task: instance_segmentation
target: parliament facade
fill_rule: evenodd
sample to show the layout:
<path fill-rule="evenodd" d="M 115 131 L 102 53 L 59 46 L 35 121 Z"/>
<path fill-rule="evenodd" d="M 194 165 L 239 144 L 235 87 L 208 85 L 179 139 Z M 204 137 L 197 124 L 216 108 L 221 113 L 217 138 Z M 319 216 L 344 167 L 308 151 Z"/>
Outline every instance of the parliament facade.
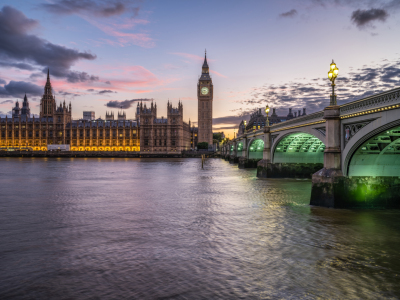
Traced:
<path fill-rule="evenodd" d="M 155 153 L 177 153 L 191 148 L 191 132 L 190 123 L 183 122 L 183 104 L 179 101 L 178 107 L 173 107 L 169 100 L 167 106 L 167 117 L 157 118 L 157 105 L 152 103 L 148 106 L 142 103 L 138 104 L 136 112 L 136 120 L 126 120 L 126 113 L 118 114 L 118 119 L 114 120 L 114 114 L 107 115 L 106 119 L 88 120 L 73 120 L 71 116 L 72 107 L 70 102 L 67 106 L 65 101 L 57 105 L 52 90 L 49 71 L 40 104 L 40 117 L 31 116 L 27 96 L 25 95 L 21 108 L 18 101 L 12 111 L 12 117 L 0 118 L 0 150 L 22 150 L 45 151 L 57 148 L 52 145 L 69 145 L 70 151 L 135 151 Z"/>

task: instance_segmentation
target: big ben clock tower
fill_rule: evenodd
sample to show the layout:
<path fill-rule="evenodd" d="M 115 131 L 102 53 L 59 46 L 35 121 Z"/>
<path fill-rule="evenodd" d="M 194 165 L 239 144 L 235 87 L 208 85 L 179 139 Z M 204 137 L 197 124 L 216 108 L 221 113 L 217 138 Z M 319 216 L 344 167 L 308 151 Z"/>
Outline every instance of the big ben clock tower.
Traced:
<path fill-rule="evenodd" d="M 202 68 L 202 73 L 199 79 L 197 88 L 198 102 L 198 142 L 207 142 L 210 147 L 213 143 L 212 122 L 212 113 L 213 91 L 213 87 L 212 80 L 209 74 L 209 69 L 207 61 L 206 54 Z"/>

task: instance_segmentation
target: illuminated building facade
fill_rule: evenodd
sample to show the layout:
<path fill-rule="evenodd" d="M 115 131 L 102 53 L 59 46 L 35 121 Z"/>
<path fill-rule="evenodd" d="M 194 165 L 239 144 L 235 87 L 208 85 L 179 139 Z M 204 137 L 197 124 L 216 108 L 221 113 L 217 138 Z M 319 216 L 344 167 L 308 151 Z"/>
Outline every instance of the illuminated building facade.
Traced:
<path fill-rule="evenodd" d="M 140 139 L 141 151 L 145 152 L 162 153 L 174 153 L 186 150 L 190 150 L 191 144 L 190 123 L 183 122 L 183 106 L 181 102 L 178 103 L 178 107 L 173 107 L 171 103 L 168 100 L 167 109 L 167 118 L 157 118 L 157 105 L 152 102 L 149 107 L 141 102 L 137 107 L 137 114 L 136 118 L 139 119 L 141 134 Z"/>

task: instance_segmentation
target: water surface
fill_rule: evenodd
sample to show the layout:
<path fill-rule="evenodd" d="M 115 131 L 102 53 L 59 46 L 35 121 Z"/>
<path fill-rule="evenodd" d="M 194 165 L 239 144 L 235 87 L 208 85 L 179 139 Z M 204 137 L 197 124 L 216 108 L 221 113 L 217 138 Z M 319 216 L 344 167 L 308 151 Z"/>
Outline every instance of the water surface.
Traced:
<path fill-rule="evenodd" d="M 239 170 L 236 165 L 217 159 L 208 159 L 202 171 L 200 159 L 84 159 L 0 158 L 0 299 L 305 299 L 326 298 L 367 299 L 400 298 L 400 212 L 396 210 L 336 210 L 308 206 L 312 184 L 308 180 L 256 179 L 255 170 Z"/>

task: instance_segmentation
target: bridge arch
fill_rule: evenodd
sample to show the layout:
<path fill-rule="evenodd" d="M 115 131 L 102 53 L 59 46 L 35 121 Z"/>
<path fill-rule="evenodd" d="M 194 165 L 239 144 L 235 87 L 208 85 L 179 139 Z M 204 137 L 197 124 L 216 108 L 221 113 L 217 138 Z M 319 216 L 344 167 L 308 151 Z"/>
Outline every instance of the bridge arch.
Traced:
<path fill-rule="evenodd" d="M 234 150 L 234 144 L 232 143 L 229 149 L 229 154 L 232 155 Z"/>
<path fill-rule="evenodd" d="M 238 142 L 237 144 L 237 148 L 236 155 L 237 157 L 241 157 L 242 155 L 243 146 L 243 142 Z"/>
<path fill-rule="evenodd" d="M 247 150 L 248 152 L 248 159 L 252 159 L 261 160 L 263 157 L 264 142 L 263 139 L 257 138 L 250 140 L 249 145 Z"/>
<path fill-rule="evenodd" d="M 273 153 L 273 163 L 324 163 L 324 155 L 325 145 L 320 139 L 313 135 L 309 133 L 301 132 L 296 132 L 294 133 L 290 133 L 283 136 L 277 141 L 274 144 Z"/>
<path fill-rule="evenodd" d="M 391 176 L 400 177 L 400 120 L 396 120 L 396 121 L 388 123 L 373 130 L 361 137 L 349 150 L 344 160 L 344 165 L 343 174 L 350 176 Z"/>

